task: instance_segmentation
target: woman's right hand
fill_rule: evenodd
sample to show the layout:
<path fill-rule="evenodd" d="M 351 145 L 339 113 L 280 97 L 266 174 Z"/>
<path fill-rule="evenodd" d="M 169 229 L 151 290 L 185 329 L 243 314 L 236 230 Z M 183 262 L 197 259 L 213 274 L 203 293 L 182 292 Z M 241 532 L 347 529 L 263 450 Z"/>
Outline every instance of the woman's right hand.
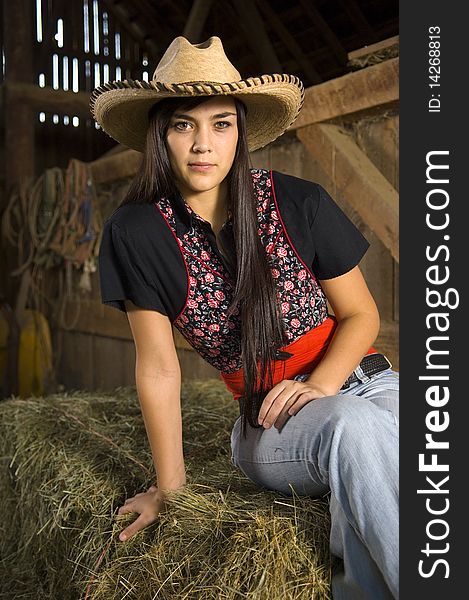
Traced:
<path fill-rule="evenodd" d="M 152 485 L 147 492 L 142 492 L 137 494 L 133 497 L 126 500 L 123 506 L 119 508 L 117 514 L 122 515 L 134 512 L 139 514 L 138 518 L 123 530 L 119 535 L 120 541 L 126 541 L 136 533 L 155 522 L 160 512 L 164 511 L 164 506 L 165 496 L 156 486 Z"/>

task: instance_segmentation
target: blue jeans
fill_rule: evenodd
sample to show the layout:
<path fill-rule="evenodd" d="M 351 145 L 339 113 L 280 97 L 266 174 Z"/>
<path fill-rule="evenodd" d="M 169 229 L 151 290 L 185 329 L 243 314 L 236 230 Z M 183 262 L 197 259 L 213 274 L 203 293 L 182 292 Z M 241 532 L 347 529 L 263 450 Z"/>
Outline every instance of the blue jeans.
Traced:
<path fill-rule="evenodd" d="M 354 370 L 360 381 L 334 395 L 310 401 L 294 415 L 290 417 L 280 431 L 274 426 L 268 429 L 247 426 L 247 439 L 241 435 L 241 416 L 235 422 L 231 435 L 231 460 L 248 478 L 259 486 L 291 496 L 293 487 L 297 494 L 318 497 L 330 491 L 331 532 L 330 537 L 330 550 L 332 555 L 339 557 L 343 568 L 332 575 L 332 591 L 334 600 L 386 600 L 398 597 L 399 560 L 398 499 L 399 466 L 398 462 L 399 428 L 398 414 L 399 396 L 399 374 L 390 368 L 368 378 L 359 366 Z"/>

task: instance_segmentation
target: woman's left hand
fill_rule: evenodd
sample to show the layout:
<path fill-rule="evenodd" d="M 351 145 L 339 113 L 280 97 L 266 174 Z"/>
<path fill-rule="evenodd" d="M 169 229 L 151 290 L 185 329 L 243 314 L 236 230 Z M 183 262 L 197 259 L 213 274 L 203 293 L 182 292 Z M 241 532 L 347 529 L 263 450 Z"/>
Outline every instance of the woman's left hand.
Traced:
<path fill-rule="evenodd" d="M 282 380 L 271 389 L 265 397 L 260 409 L 258 417 L 258 423 L 267 429 L 273 425 L 280 430 L 288 419 L 295 414 L 306 404 L 311 401 L 331 394 L 322 389 L 312 382 L 301 382 L 294 380 Z"/>

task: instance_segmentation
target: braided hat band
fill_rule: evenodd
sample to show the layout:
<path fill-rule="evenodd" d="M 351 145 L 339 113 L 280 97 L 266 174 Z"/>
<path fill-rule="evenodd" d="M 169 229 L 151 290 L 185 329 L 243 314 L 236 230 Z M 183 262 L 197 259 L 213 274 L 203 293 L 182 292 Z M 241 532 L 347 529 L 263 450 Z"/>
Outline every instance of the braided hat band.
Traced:
<path fill-rule="evenodd" d="M 227 95 L 240 98 L 247 107 L 246 125 L 249 150 L 254 151 L 277 139 L 296 120 L 304 101 L 304 86 L 297 76 L 283 74 L 273 74 L 243 79 L 225 55 L 221 41 L 218 37 L 214 36 L 204 43 L 193 45 L 183 37 L 176 38 L 170 45 L 157 66 L 150 82 L 131 80 L 109 82 L 96 88 L 90 97 L 90 109 L 93 117 L 108 135 L 125 146 L 143 152 L 145 147 L 149 110 L 159 101 L 165 98 Z"/>

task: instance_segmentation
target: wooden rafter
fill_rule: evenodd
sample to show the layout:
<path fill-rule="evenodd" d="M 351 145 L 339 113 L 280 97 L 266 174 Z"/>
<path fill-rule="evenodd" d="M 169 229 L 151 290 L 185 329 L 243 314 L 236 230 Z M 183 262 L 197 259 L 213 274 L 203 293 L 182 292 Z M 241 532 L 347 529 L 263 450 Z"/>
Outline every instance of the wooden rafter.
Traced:
<path fill-rule="evenodd" d="M 324 65 L 331 62 L 331 50 L 329 46 L 321 45 L 319 47 L 305 51 L 305 58 L 314 64 L 320 64 Z M 320 71 L 326 73 L 323 78 L 325 82 L 332 78 L 345 74 L 343 68 L 338 68 L 338 66 L 331 65 L 328 67 L 324 67 L 324 71 Z M 292 57 L 283 59 L 282 64 L 286 72 L 295 72 L 297 69 L 297 61 Z M 353 57 L 355 52 L 363 52 L 362 48 L 351 52 L 347 54 L 348 61 L 352 55 Z M 367 46 L 374 48 L 375 44 Z M 327 77 L 327 73 L 331 73 L 333 74 Z M 350 39 L 346 38 L 347 42 L 350 43 Z M 357 36 L 352 36 L 352 41 Z M 346 72 L 351 72 L 348 68 Z M 375 46 L 379 46 L 379 42 Z"/>
<path fill-rule="evenodd" d="M 240 28 L 246 40 L 247 45 L 251 48 L 253 54 L 256 58 L 256 62 L 259 68 L 265 72 L 282 72 L 282 67 L 271 41 L 266 30 L 264 21 L 257 8 L 256 4 L 250 0 L 239 0 L 233 4 L 237 13 L 237 24 Z"/>
<path fill-rule="evenodd" d="M 366 19 L 357 3 L 353 0 L 339 0 L 339 4 L 341 7 L 347 14 L 356 29 L 365 40 L 372 42 L 378 41 L 377 35 L 373 28 Z"/>
<path fill-rule="evenodd" d="M 183 31 L 183 36 L 193 43 L 197 43 L 201 42 L 200 38 L 208 16 L 213 4 L 213 0 L 194 0 Z"/>
<path fill-rule="evenodd" d="M 335 34 L 324 19 L 319 11 L 310 0 L 300 0 L 300 3 L 305 13 L 317 27 L 319 30 L 321 35 L 326 43 L 331 49 L 335 55 L 338 61 L 343 67 L 347 62 L 347 53 Z"/>
<path fill-rule="evenodd" d="M 307 59 L 291 33 L 285 26 L 280 18 L 272 8 L 267 0 L 255 0 L 266 18 L 279 37 L 283 42 L 289 51 L 296 59 L 300 67 L 307 76 L 309 81 L 313 83 L 318 83 L 322 81 L 322 79 L 312 64 Z"/>
<path fill-rule="evenodd" d="M 370 54 L 374 53 L 399 45 L 399 35 L 378 42 L 353 51 L 348 54 L 348 60 L 352 60 L 366 56 Z"/>
<path fill-rule="evenodd" d="M 360 216 L 363 221 L 379 238 L 395 260 L 399 262 L 399 215 L 398 193 L 395 189 L 348 134 L 335 125 L 329 124 L 315 124 L 298 130 L 297 135 L 308 151 L 330 177 L 334 183 L 335 188 L 334 193 L 343 197 L 354 209 Z"/>
<path fill-rule="evenodd" d="M 55 90 L 48 86 L 42 88 L 34 84 L 7 80 L 1 87 L 6 97 L 12 102 L 13 106 L 20 104 L 35 111 L 53 112 L 88 119 L 92 118 L 89 107 L 90 95 L 86 92 L 76 92 L 60 90 Z"/>
<path fill-rule="evenodd" d="M 380 106 L 397 104 L 399 97 L 399 59 L 395 58 L 337 78 L 306 89 L 304 104 L 298 118 L 292 125 L 291 129 L 298 129 L 308 125 L 376 108 Z"/>

